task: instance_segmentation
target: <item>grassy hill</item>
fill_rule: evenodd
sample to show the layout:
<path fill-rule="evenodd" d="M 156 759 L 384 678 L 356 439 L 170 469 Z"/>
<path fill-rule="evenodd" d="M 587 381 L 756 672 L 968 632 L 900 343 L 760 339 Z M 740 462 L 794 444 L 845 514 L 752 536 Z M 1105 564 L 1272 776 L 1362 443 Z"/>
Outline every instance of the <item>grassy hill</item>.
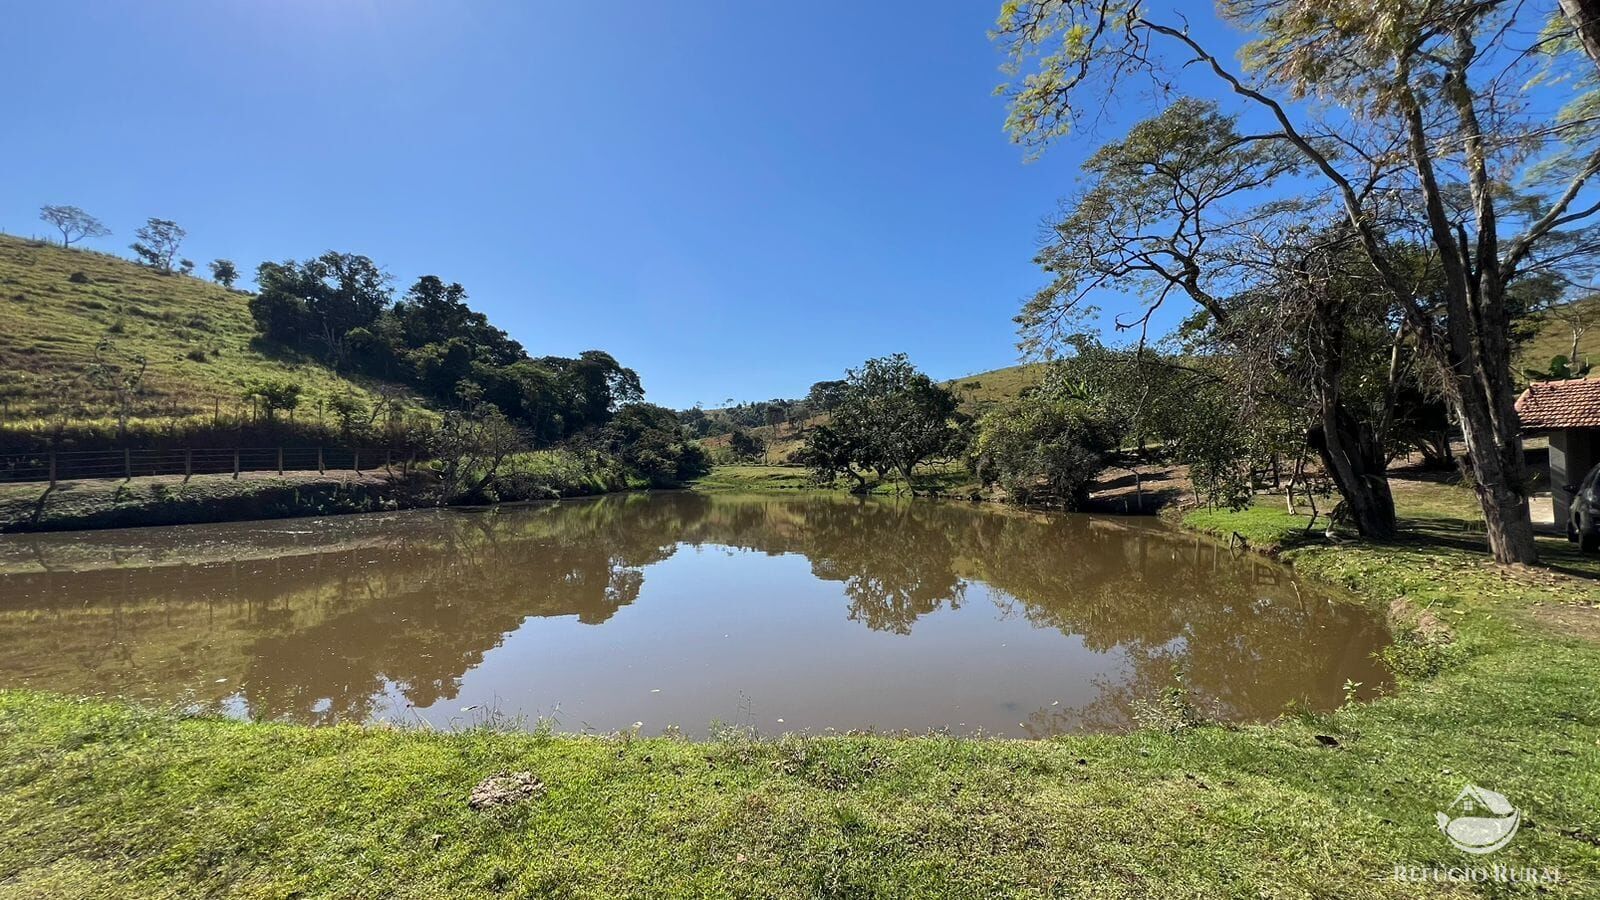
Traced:
<path fill-rule="evenodd" d="M 248 412 L 247 385 L 263 379 L 290 379 L 303 387 L 299 419 L 315 419 L 320 402 L 335 394 L 354 393 L 369 402 L 377 385 L 344 378 L 316 362 L 285 357 L 254 346 L 255 329 L 247 305 L 250 296 L 195 277 L 162 274 L 115 256 L 0 235 L 0 426 L 17 429 L 33 428 L 64 405 L 71 423 L 105 420 L 115 416 L 115 397 L 84 377 L 102 340 L 112 342 L 106 358 L 123 366 L 142 354 L 149 364 L 133 408 L 136 421 L 169 422 L 186 417 L 238 416 Z"/>
<path fill-rule="evenodd" d="M 1029 363 L 994 370 L 947 381 L 945 385 L 953 389 L 965 406 L 972 407 L 1013 399 L 1024 390 L 1037 384 L 1042 376 L 1045 364 Z"/>
<path fill-rule="evenodd" d="M 1543 370 L 1547 368 L 1551 359 L 1556 356 L 1568 356 L 1572 351 L 1573 327 L 1574 321 L 1583 329 L 1578 342 L 1578 355 L 1600 366 L 1600 295 L 1585 298 L 1546 313 L 1543 317 L 1537 334 L 1523 346 L 1518 363 L 1519 367 Z"/>

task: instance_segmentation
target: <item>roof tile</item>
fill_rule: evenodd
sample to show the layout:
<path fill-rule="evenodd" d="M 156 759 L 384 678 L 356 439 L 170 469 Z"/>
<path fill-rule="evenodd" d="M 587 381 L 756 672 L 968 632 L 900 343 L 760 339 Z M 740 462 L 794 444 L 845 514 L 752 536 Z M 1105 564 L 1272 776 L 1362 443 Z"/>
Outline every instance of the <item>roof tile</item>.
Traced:
<path fill-rule="evenodd" d="M 1575 379 L 1532 383 L 1516 402 L 1516 410 L 1524 428 L 1538 430 L 1578 428 L 1600 428 L 1600 379 Z"/>

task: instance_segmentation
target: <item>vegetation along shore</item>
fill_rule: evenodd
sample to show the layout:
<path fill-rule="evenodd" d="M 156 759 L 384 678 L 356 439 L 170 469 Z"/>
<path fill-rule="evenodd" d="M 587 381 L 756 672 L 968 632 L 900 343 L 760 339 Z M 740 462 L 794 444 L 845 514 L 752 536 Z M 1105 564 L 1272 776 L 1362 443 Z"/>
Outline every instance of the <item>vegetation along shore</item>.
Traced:
<path fill-rule="evenodd" d="M 17 189 L 0 198 L 0 771 L 0 899 L 108 897 L 1416 898 L 1600 896 L 1600 377 L 1600 0 L 1004 0 L 987 30 L 959 3 L 886 4 L 864 29 L 836 5 L 625 4 L 603 20 L 574 4 L 143 4 L 9 9 L 13 136 L 0 151 Z"/>
<path fill-rule="evenodd" d="M 0 782 L 6 838 L 0 851 L 0 895 L 28 897 L 114 891 L 176 896 L 358 893 L 479 896 L 556 891 L 581 896 L 894 894 L 898 896 L 1013 894 L 1363 896 L 1451 895 L 1452 887 L 1394 880 L 1395 866 L 1451 867 L 1461 862 L 1435 830 L 1434 814 L 1463 779 L 1491 783 L 1518 800 L 1529 822 L 1502 863 L 1561 871 L 1548 896 L 1590 896 L 1600 885 L 1600 719 L 1591 688 L 1600 673 L 1600 596 L 1593 583 L 1597 563 L 1546 541 L 1554 570 L 1495 569 L 1471 546 L 1471 497 L 1431 484 L 1418 495 L 1416 513 L 1401 499 L 1407 534 L 1395 544 L 1303 542 L 1304 521 L 1273 508 L 1191 513 L 1189 526 L 1279 546 L 1300 573 L 1350 589 L 1361 601 L 1393 612 L 1398 642 L 1388 653 L 1399 679 L 1387 697 L 1326 712 L 1291 712 L 1272 724 L 1235 726 L 1205 722 L 1175 689 L 1150 724 L 1134 733 L 1019 741 L 940 735 L 755 736 L 735 729 L 708 743 L 624 733 L 589 736 L 510 732 L 486 722 L 453 734 L 402 728 L 252 724 L 164 709 L 13 691 L 0 696 Z M 472 808 L 473 788 L 498 773 L 531 773 L 534 787 L 505 804 Z M 1332 856 L 1304 849 L 1336 844 Z"/>

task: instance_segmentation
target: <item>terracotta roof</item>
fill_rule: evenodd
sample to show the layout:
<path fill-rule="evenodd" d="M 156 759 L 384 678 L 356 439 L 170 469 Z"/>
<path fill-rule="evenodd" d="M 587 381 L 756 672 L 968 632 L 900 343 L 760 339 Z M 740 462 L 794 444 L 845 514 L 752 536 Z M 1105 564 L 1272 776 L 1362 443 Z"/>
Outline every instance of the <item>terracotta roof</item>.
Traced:
<path fill-rule="evenodd" d="M 1575 379 L 1532 383 L 1516 402 L 1516 409 L 1523 427 L 1532 430 L 1580 428 L 1600 428 L 1600 379 Z"/>

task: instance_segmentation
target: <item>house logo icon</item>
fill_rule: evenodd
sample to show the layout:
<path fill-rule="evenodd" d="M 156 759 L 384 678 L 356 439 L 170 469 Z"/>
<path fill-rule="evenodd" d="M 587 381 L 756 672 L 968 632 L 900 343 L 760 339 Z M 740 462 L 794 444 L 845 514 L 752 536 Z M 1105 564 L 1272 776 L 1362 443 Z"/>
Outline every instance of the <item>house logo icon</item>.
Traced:
<path fill-rule="evenodd" d="M 1439 829 L 1457 849 L 1470 854 L 1487 854 L 1500 850 L 1510 843 L 1521 824 L 1521 813 L 1501 794 L 1468 784 L 1460 792 L 1445 812 L 1436 812 L 1436 821 Z"/>

